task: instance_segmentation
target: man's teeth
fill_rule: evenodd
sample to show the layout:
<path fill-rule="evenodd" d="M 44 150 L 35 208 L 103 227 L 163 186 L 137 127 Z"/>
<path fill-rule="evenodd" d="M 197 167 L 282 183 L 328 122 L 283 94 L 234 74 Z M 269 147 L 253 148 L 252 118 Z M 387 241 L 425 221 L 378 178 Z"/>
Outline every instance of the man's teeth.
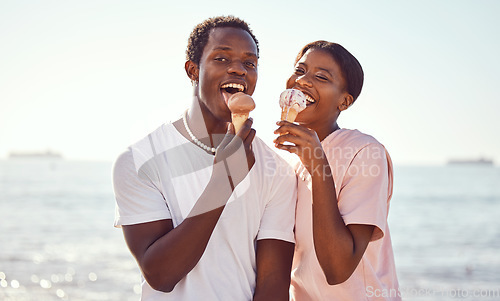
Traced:
<path fill-rule="evenodd" d="M 243 92 L 244 90 L 244 86 L 242 84 L 230 83 L 229 84 L 225 84 L 221 87 L 222 89 L 231 88 L 237 89 L 238 91 Z"/>
<path fill-rule="evenodd" d="M 306 95 L 306 100 L 312 103 L 316 102 L 315 101 L 313 98 L 306 94 L 305 97 Z"/>

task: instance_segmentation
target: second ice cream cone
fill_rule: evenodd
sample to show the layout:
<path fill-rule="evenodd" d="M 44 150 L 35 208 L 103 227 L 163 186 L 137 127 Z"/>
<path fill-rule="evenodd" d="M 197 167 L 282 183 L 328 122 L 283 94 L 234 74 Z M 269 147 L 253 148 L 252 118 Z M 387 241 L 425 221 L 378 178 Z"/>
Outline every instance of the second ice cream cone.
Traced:
<path fill-rule="evenodd" d="M 299 112 L 292 107 L 284 107 L 283 109 L 282 107 L 281 120 L 285 120 L 289 122 L 294 122 Z M 279 135 L 283 135 L 286 133 L 283 133 Z"/>
<path fill-rule="evenodd" d="M 306 98 L 305 94 L 301 91 L 296 89 L 287 89 L 280 94 L 280 100 L 279 104 L 282 109 L 281 120 L 286 120 L 293 123 L 295 120 L 299 112 L 300 112 L 306 108 Z"/>
<path fill-rule="evenodd" d="M 287 109 L 286 107 L 282 109 L 281 118 L 281 120 L 285 120 L 293 123 L 295 120 L 299 112 L 292 107 L 288 107 Z"/>

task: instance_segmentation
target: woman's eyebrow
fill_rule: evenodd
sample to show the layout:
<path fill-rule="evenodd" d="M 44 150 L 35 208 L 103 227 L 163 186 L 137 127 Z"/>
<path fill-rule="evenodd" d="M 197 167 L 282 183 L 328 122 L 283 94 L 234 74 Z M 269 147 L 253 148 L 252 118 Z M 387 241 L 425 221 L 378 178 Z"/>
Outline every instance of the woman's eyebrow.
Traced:
<path fill-rule="evenodd" d="M 331 76 L 332 76 L 334 75 L 330 72 L 331 71 L 325 68 L 318 67 L 318 69 L 326 72 Z"/>

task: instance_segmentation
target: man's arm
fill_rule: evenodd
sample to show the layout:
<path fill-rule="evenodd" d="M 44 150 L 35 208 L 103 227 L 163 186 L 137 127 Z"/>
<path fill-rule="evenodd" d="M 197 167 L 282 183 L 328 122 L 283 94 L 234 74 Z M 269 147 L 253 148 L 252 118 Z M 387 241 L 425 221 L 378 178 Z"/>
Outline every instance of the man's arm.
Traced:
<path fill-rule="evenodd" d="M 174 229 L 172 220 L 162 220 L 146 223 L 124 226 L 122 227 L 127 244 L 131 252 L 136 259 L 146 280 L 153 289 L 165 292 L 171 292 L 177 283 L 187 275 L 197 264 L 204 252 L 212 233 L 234 188 L 231 182 L 235 186 L 244 178 L 255 161 L 253 154 L 249 148 L 256 132 L 251 129 L 251 121 L 247 121 L 242 129 L 234 139 L 234 126 L 230 125 L 231 130 L 218 148 L 215 159 L 212 175 L 208 184 L 192 209 L 189 216 Z M 241 156 L 246 157 L 248 166 L 242 164 Z"/>
<path fill-rule="evenodd" d="M 270 300 L 275 301 L 289 301 L 289 293 L 291 270 L 292 262 L 294 251 L 294 244 L 289 242 L 273 239 L 262 239 L 257 241 L 256 261 L 257 265 L 257 272 L 256 287 L 253 300 L 256 301 Z"/>
<path fill-rule="evenodd" d="M 208 212 L 187 218 L 174 229 L 171 219 L 133 225 L 123 226 L 124 237 L 131 252 L 137 261 L 147 282 L 156 290 L 167 292 L 172 291 L 177 283 L 193 269 L 203 254 L 213 231 L 223 210 L 224 205 Z M 198 200 L 199 203 L 212 201 L 215 197 L 226 201 L 232 193 L 228 185 L 209 184 Z"/>

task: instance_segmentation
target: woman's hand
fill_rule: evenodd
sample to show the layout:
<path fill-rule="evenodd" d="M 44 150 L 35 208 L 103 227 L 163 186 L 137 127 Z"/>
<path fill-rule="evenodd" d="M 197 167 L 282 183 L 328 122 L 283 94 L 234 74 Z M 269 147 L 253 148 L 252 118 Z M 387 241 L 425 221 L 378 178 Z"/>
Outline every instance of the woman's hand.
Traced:
<path fill-rule="evenodd" d="M 323 170 L 322 166 L 328 165 L 327 159 L 318 137 L 315 131 L 293 123 L 284 120 L 276 123 L 280 127 L 273 133 L 281 135 L 274 140 L 276 148 L 296 154 L 300 159 L 305 167 L 311 175 L 318 169 Z M 286 142 L 291 143 L 294 145 L 284 144 Z"/>

